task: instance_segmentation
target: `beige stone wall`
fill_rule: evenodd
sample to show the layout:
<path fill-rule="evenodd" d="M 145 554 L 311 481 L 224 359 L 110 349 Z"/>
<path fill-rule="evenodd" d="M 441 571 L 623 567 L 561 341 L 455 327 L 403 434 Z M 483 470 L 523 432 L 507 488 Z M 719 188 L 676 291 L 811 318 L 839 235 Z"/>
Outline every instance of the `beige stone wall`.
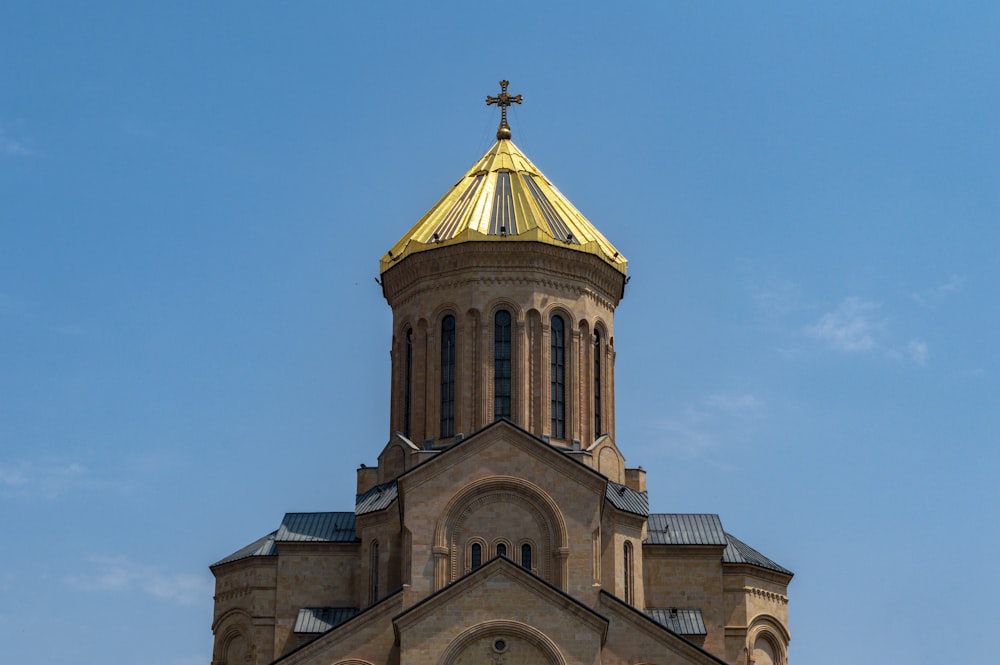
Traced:
<path fill-rule="evenodd" d="M 724 628 L 731 613 L 723 593 L 722 559 L 724 546 L 669 546 L 645 545 L 644 550 L 645 599 L 647 607 L 658 607 L 697 608 L 701 610 L 708 634 L 703 645 L 706 649 L 715 654 L 725 654 L 725 633 Z"/>
<path fill-rule="evenodd" d="M 724 569 L 724 585 L 726 604 L 730 611 L 727 623 L 725 649 L 726 657 L 732 661 L 743 659 L 757 647 L 764 651 L 758 660 L 761 664 L 769 659 L 776 665 L 781 665 L 787 661 L 787 649 L 790 638 L 788 626 L 788 576 L 747 565 L 725 564 Z"/>
<path fill-rule="evenodd" d="M 592 535 L 599 527 L 605 480 L 567 459 L 561 452 L 546 448 L 506 423 L 500 423 L 471 440 L 439 456 L 433 465 L 417 468 L 401 480 L 400 489 L 406 507 L 405 528 L 412 535 L 410 581 L 415 592 L 427 595 L 464 574 L 466 545 L 473 538 L 481 538 L 488 544 L 504 537 L 514 544 L 528 538 L 539 538 L 533 567 L 542 578 L 574 595 L 588 591 L 594 582 Z M 549 490 L 559 488 L 558 503 Z M 519 525 L 527 531 L 520 533 L 515 530 Z"/>
<path fill-rule="evenodd" d="M 534 582 L 528 582 L 503 572 L 491 570 L 467 583 L 462 583 L 425 606 L 419 606 L 397 620 L 403 661 L 409 665 L 454 665 L 458 663 L 526 662 L 536 665 L 598 665 L 605 623 L 602 618 L 561 595 Z M 503 659 L 499 660 L 495 644 L 498 639 L 504 640 Z"/>
<path fill-rule="evenodd" d="M 360 608 L 366 607 L 398 591 L 402 585 L 403 549 L 403 541 L 400 531 L 400 523 L 397 505 L 382 511 L 358 516 L 356 523 L 356 533 L 361 542 L 356 568 L 356 586 L 353 606 Z M 376 564 L 375 547 L 378 543 L 377 554 L 378 575 L 374 575 L 372 567 Z"/>
<path fill-rule="evenodd" d="M 565 320 L 566 432 L 558 440 L 568 446 L 577 438 L 586 448 L 603 432 L 614 433 L 614 358 L 613 313 L 621 294 L 624 276 L 599 258 L 555 246 L 532 243 L 471 243 L 454 245 L 409 256 L 383 275 L 384 292 L 394 314 L 390 430 L 403 432 L 419 445 L 424 439 L 440 440 L 440 336 L 442 319 L 449 314 L 456 317 L 456 396 L 455 432 L 468 435 L 494 420 L 493 383 L 493 323 L 496 310 L 507 309 L 513 315 L 512 421 L 537 435 L 553 435 L 550 404 L 550 319 L 556 313 Z M 595 422 L 595 331 L 600 332 L 600 433 Z M 410 432 L 405 423 L 407 331 L 411 334 Z"/>
<path fill-rule="evenodd" d="M 216 581 L 215 603 L 212 630 L 215 637 L 213 651 L 213 665 L 227 665 L 253 663 L 269 663 L 273 658 L 275 602 L 275 592 L 277 584 L 277 560 L 273 557 L 257 557 L 234 562 L 215 569 Z"/>
<path fill-rule="evenodd" d="M 700 663 L 717 665 L 713 659 L 692 646 L 686 641 L 663 630 L 644 617 L 638 615 L 617 602 L 602 595 L 596 609 L 609 620 L 606 640 L 601 656 L 601 665 L 634 665 L 638 664 L 665 665 Z"/>
<path fill-rule="evenodd" d="M 277 587 L 275 597 L 273 658 L 298 646 L 298 638 L 292 633 L 299 609 L 307 607 L 356 607 L 356 574 L 360 548 L 356 544 L 336 543 L 278 543 Z"/>
<path fill-rule="evenodd" d="M 392 618 L 402 610 L 402 593 L 397 593 L 383 601 L 349 623 L 335 628 L 289 655 L 282 661 L 282 665 L 400 665 L 400 653 L 396 644 Z"/>

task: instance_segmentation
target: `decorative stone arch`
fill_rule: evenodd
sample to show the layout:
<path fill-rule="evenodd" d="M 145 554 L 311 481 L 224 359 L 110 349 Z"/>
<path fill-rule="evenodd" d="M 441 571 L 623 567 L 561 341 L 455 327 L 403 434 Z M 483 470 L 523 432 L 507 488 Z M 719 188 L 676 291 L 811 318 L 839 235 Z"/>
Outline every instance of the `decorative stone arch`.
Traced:
<path fill-rule="evenodd" d="M 558 505 L 543 489 L 524 479 L 507 476 L 494 476 L 473 482 L 461 489 L 446 505 L 436 524 L 434 538 L 434 551 L 440 555 L 435 570 L 434 589 L 438 590 L 455 580 L 463 571 L 458 570 L 458 548 L 466 546 L 460 540 L 468 515 L 476 509 L 493 502 L 505 502 L 519 506 L 533 516 L 541 534 L 541 541 L 533 548 L 535 559 L 533 566 L 539 575 L 562 589 L 566 586 L 568 558 L 568 529 Z"/>
<path fill-rule="evenodd" d="M 614 445 L 609 442 L 599 446 L 595 456 L 597 464 L 597 470 L 614 482 L 621 484 L 625 483 L 624 459 Z"/>
<path fill-rule="evenodd" d="M 512 314 L 512 324 L 523 324 L 525 320 L 526 315 L 521 305 L 511 298 L 504 296 L 500 296 L 490 301 L 485 310 L 486 314 L 484 321 L 491 322 L 498 311 L 503 309 L 507 310 Z"/>
<path fill-rule="evenodd" d="M 212 628 L 216 633 L 212 665 L 242 665 L 249 662 L 255 662 L 254 656 L 255 652 L 252 618 L 245 610 L 236 608 L 228 611 L 218 618 Z"/>
<path fill-rule="evenodd" d="M 754 618 L 748 629 L 745 650 L 748 665 L 787 665 L 787 646 L 790 640 L 790 635 L 780 620 L 770 614 L 761 614 Z M 770 664 L 761 657 L 770 659 Z"/>
<path fill-rule="evenodd" d="M 551 639 L 543 633 L 532 626 L 521 622 L 505 620 L 495 620 L 480 623 L 471 627 L 464 631 L 449 644 L 442 654 L 437 665 L 452 665 L 461 655 L 464 650 L 476 641 L 484 637 L 512 637 L 521 639 L 537 648 L 546 658 L 550 665 L 567 665 L 565 660 L 559 649 Z"/>
<path fill-rule="evenodd" d="M 362 660 L 358 659 L 347 659 L 343 660 L 337 661 L 332 665 L 375 665 L 369 661 Z"/>

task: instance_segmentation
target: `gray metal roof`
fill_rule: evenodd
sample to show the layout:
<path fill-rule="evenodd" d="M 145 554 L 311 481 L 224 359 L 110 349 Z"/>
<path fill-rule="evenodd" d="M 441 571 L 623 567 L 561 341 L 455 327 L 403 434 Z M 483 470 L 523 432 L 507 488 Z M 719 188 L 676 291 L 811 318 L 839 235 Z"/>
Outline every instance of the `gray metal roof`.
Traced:
<path fill-rule="evenodd" d="M 355 515 L 359 515 L 371 512 L 375 512 L 387 508 L 398 497 L 398 489 L 395 479 L 377 486 L 362 494 L 356 495 Z"/>
<path fill-rule="evenodd" d="M 682 635 L 707 635 L 701 609 L 667 608 L 646 608 L 645 613 L 652 619 L 675 633 Z"/>
<path fill-rule="evenodd" d="M 648 535 L 645 543 L 656 545 L 724 545 L 728 544 L 719 516 L 715 514 L 650 514 L 648 520 Z"/>
<path fill-rule="evenodd" d="M 303 608 L 299 610 L 293 631 L 297 633 L 323 633 L 345 622 L 358 614 L 360 609 L 349 607 L 319 607 L 315 608 Z"/>
<path fill-rule="evenodd" d="M 726 534 L 728 544 L 724 552 L 723 558 L 723 562 L 728 563 L 744 563 L 758 566 L 786 574 L 792 575 L 792 572 L 766 557 L 738 539 L 730 534 Z"/>
<path fill-rule="evenodd" d="M 606 497 L 617 509 L 643 516 L 649 515 L 649 509 L 648 496 L 647 492 L 639 492 L 621 484 L 609 481 L 607 485 L 606 493 Z"/>
<path fill-rule="evenodd" d="M 286 513 L 281 525 L 276 533 L 275 538 L 276 542 L 353 542 L 357 541 L 355 530 L 355 514 L 351 512 L 318 512 L 316 513 Z"/>
<path fill-rule="evenodd" d="M 275 538 L 277 531 L 274 531 L 235 552 L 210 566 L 212 567 L 255 556 L 272 556 L 276 555 Z"/>

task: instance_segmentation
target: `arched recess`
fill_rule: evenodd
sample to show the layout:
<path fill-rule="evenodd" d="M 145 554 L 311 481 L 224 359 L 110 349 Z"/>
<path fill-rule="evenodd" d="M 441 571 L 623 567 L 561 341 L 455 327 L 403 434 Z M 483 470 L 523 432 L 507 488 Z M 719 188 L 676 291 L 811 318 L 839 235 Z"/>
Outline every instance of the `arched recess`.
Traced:
<path fill-rule="evenodd" d="M 368 661 L 357 659 L 347 659 L 345 660 L 336 661 L 333 665 L 375 665 Z"/>
<path fill-rule="evenodd" d="M 505 620 L 496 620 L 481 623 L 471 627 L 456 637 L 443 652 L 439 661 L 439 665 L 456 665 L 465 651 L 477 641 L 486 638 L 491 639 L 496 638 L 519 639 L 534 647 L 543 654 L 549 665 L 567 665 L 559 649 L 551 639 L 543 633 L 532 626 L 520 622 Z"/>
<path fill-rule="evenodd" d="M 253 662 L 254 650 L 253 629 L 250 615 L 242 609 L 231 609 L 220 617 L 212 628 L 216 633 L 213 658 L 213 665 L 242 665 L 246 662 Z"/>
<path fill-rule="evenodd" d="M 756 616 L 748 629 L 746 649 L 748 665 L 787 665 L 787 646 L 790 640 L 790 636 L 782 623 L 775 617 L 765 614 Z"/>
<path fill-rule="evenodd" d="M 491 542 L 500 536 L 500 527 L 477 523 L 470 525 L 467 518 L 478 510 L 493 503 L 505 503 L 510 507 L 519 509 L 530 515 L 538 529 L 533 565 L 538 575 L 556 586 L 565 590 L 567 576 L 568 529 L 559 507 L 543 489 L 524 479 L 505 476 L 496 476 L 479 480 L 464 487 L 449 501 L 436 525 L 434 539 L 435 551 L 441 553 L 435 568 L 435 590 L 442 588 L 462 575 L 467 567 L 461 564 L 467 543 L 479 537 Z"/>

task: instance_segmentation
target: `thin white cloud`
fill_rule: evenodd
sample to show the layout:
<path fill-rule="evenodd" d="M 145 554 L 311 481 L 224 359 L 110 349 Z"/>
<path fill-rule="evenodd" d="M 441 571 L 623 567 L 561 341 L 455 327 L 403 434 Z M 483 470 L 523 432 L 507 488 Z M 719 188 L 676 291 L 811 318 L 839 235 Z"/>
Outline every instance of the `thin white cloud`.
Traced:
<path fill-rule="evenodd" d="M 659 451 L 680 459 L 692 459 L 713 454 L 719 449 L 741 443 L 749 433 L 748 421 L 762 418 L 766 408 L 765 402 L 759 396 L 743 392 L 720 392 L 709 395 L 697 403 L 686 405 L 676 413 L 668 415 L 654 422 L 657 444 Z"/>
<path fill-rule="evenodd" d="M 917 303 L 922 306 L 928 307 L 933 305 L 944 298 L 961 290 L 966 280 L 965 276 L 957 275 L 951 275 L 946 281 L 933 288 L 920 292 L 911 293 L 911 298 Z"/>
<path fill-rule="evenodd" d="M 748 393 L 716 393 L 707 397 L 705 401 L 707 405 L 722 413 L 734 417 L 759 416 L 764 407 L 764 402 L 755 395 Z"/>
<path fill-rule="evenodd" d="M 920 365 L 925 365 L 929 355 L 928 347 L 925 342 L 918 340 L 912 340 L 908 342 L 906 349 L 908 355 L 910 359 Z"/>
<path fill-rule="evenodd" d="M 3 126 L 0 126 L 0 154 L 18 157 L 27 157 L 34 156 L 36 153 L 29 147 L 27 143 L 8 135 Z"/>
<path fill-rule="evenodd" d="M 84 481 L 88 474 L 87 468 L 77 462 L 40 461 L 20 461 L 16 462 L 0 462 L 0 495 L 30 497 L 41 497 L 52 500 L 58 497 Z"/>
<path fill-rule="evenodd" d="M 211 597 L 214 587 L 212 581 L 205 575 L 186 573 L 168 572 L 157 566 L 136 563 L 124 557 L 106 557 L 97 556 L 88 558 L 94 570 L 85 574 L 72 575 L 65 578 L 66 583 L 75 588 L 86 591 L 100 591 L 119 592 L 138 591 L 159 599 L 190 605 L 202 602 Z"/>
<path fill-rule="evenodd" d="M 801 297 L 797 286 L 793 282 L 786 281 L 774 281 L 764 286 L 753 287 L 751 293 L 752 299 L 757 309 L 765 319 L 776 320 L 784 318 L 801 307 Z"/>
<path fill-rule="evenodd" d="M 886 324 L 878 317 L 880 304 L 853 297 L 848 297 L 842 301 L 836 309 L 822 315 L 818 322 L 806 328 L 806 333 L 810 336 L 826 343 L 835 350 L 847 353 L 867 352 L 875 349 L 879 338 L 885 335 Z"/>
<path fill-rule="evenodd" d="M 888 325 L 881 313 L 881 304 L 854 297 L 847 297 L 835 309 L 822 315 L 816 323 L 805 328 L 805 332 L 808 336 L 823 342 L 836 351 L 849 354 L 873 352 L 895 360 L 909 362 L 922 366 L 926 364 L 930 356 L 928 344 L 920 339 L 913 339 L 902 345 L 892 339 Z"/>

